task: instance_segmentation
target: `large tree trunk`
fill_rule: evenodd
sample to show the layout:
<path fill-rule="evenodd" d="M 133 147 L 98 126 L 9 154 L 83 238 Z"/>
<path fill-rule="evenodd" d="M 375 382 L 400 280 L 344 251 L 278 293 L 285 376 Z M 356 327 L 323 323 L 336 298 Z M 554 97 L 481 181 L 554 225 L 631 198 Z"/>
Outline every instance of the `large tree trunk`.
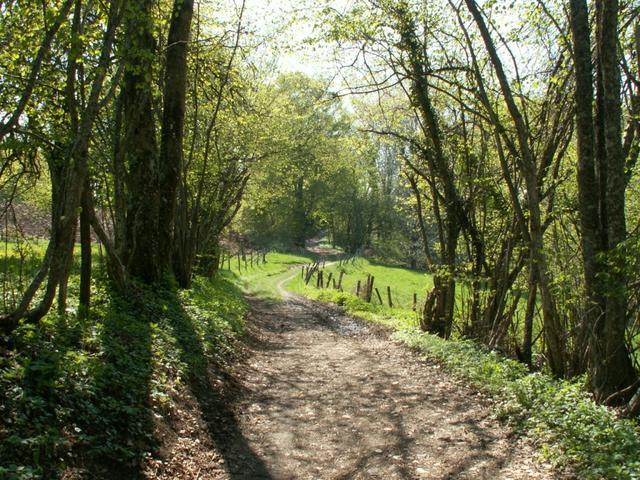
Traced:
<path fill-rule="evenodd" d="M 602 104 L 603 139 L 605 144 L 606 162 L 606 196 L 603 203 L 608 221 L 606 233 L 607 241 L 607 253 L 611 254 L 608 260 L 613 263 L 607 270 L 606 300 L 605 315 L 594 324 L 591 349 L 593 357 L 591 375 L 592 386 L 598 399 L 603 400 L 612 394 L 627 387 L 635 381 L 636 377 L 625 341 L 625 333 L 627 314 L 627 296 L 626 287 L 627 279 L 624 266 L 615 255 L 615 249 L 626 239 L 625 200 L 625 161 L 622 148 L 622 109 L 620 87 L 620 74 L 618 60 L 618 0 L 597 0 L 598 32 L 597 54 L 599 69 L 601 70 L 603 95 Z"/>
<path fill-rule="evenodd" d="M 122 91 L 124 134 L 122 141 L 122 151 L 128 167 L 127 190 L 127 204 L 125 244 L 122 250 L 125 265 L 131 275 L 149 283 L 160 279 L 161 271 L 158 259 L 158 218 L 159 214 L 157 149 L 155 121 L 153 111 L 153 69 L 156 46 L 153 34 L 153 14 L 154 2 L 150 0 L 130 0 L 127 9 L 127 28 L 124 59 L 126 66 Z"/>
<path fill-rule="evenodd" d="M 586 296 L 585 328 L 590 334 L 588 356 L 590 382 L 597 399 L 602 401 L 633 383 L 636 377 L 625 342 L 626 312 L 627 308 L 626 279 L 623 266 L 602 264 L 601 255 L 612 252 L 626 238 L 625 211 L 625 165 L 622 147 L 620 80 L 617 46 L 617 26 L 618 0 L 596 1 L 597 36 L 596 49 L 597 67 L 596 72 L 595 119 L 593 112 L 594 95 L 590 32 L 587 4 L 585 0 L 570 0 L 570 18 L 573 42 L 576 118 L 578 146 L 578 168 L 579 210 Z M 583 332 L 579 332 L 579 341 L 583 343 Z"/>
<path fill-rule="evenodd" d="M 593 76 L 588 8 L 585 0 L 570 0 L 570 17 L 573 40 L 573 46 L 575 81 L 575 98 L 578 165 L 577 170 L 578 194 L 578 204 L 580 224 L 586 299 L 585 323 L 590 330 L 598 321 L 605 311 L 605 302 L 598 287 L 598 276 L 603 269 L 598 257 L 601 252 L 602 226 L 600 220 L 600 192 L 596 176 L 595 133 L 593 121 Z"/>
<path fill-rule="evenodd" d="M 174 240 L 174 226 L 178 184 L 182 173 L 184 124 L 187 75 L 187 62 L 188 44 L 194 4 L 193 0 L 175 0 L 169 30 L 164 83 L 164 102 L 159 163 L 159 197 L 160 201 L 159 220 L 158 259 L 164 272 L 170 270 Z"/>

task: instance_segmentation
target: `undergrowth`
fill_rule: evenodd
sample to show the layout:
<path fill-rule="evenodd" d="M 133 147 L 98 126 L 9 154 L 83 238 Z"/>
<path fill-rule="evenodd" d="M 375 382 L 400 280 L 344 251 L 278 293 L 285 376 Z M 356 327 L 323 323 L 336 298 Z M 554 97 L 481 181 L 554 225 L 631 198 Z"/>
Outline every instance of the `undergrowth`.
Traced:
<path fill-rule="evenodd" d="M 0 478 L 23 479 L 60 477 L 64 472 L 75 471 L 90 478 L 135 478 L 143 461 L 154 452 L 153 419 L 161 416 L 179 385 L 189 385 L 190 377 L 201 375 L 211 366 L 221 364 L 228 360 L 233 350 L 235 338 L 243 332 L 246 307 L 241 290 L 224 277 L 211 281 L 199 277 L 191 290 L 181 291 L 169 286 L 147 287 L 137 286 L 127 299 L 115 296 L 99 281 L 94 290 L 94 304 L 89 319 L 82 320 L 74 315 L 60 316 L 51 313 L 37 325 L 23 325 L 15 332 L 8 347 L 2 347 L 0 358 Z"/>
<path fill-rule="evenodd" d="M 397 331 L 396 337 L 441 363 L 454 373 L 468 381 L 476 388 L 492 395 L 496 400 L 496 412 L 498 416 L 509 420 L 516 430 L 529 435 L 538 441 L 546 458 L 561 466 L 570 465 L 575 469 L 580 479 L 640 479 L 640 441 L 637 422 L 618 418 L 614 411 L 596 404 L 584 388 L 584 378 L 572 382 L 556 380 L 545 373 L 529 373 L 524 365 L 487 350 L 469 340 L 447 341 L 412 328 Z"/>

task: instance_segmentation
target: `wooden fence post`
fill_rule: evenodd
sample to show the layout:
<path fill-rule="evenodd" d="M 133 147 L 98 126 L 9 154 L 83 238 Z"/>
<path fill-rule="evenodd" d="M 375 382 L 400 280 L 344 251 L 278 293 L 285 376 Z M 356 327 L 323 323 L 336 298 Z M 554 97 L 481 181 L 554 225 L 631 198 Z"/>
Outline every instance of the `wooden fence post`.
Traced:
<path fill-rule="evenodd" d="M 307 286 L 313 276 L 317 269 L 317 264 L 314 263 L 307 267 L 307 271 L 305 279 L 305 283 Z"/>
<path fill-rule="evenodd" d="M 391 291 L 391 290 L 390 286 L 387 286 L 387 290 L 388 304 L 391 309 L 393 306 Z"/>
<path fill-rule="evenodd" d="M 356 296 L 359 297 L 360 297 L 361 282 L 359 279 L 357 282 L 356 292 Z"/>
<path fill-rule="evenodd" d="M 415 293 L 413 293 L 413 306 L 412 310 L 415 312 L 417 309 L 417 294 Z"/>
<path fill-rule="evenodd" d="M 336 288 L 341 289 L 342 287 L 342 280 L 344 275 L 344 271 L 341 271 L 339 277 L 338 283 L 338 287 Z"/>
<path fill-rule="evenodd" d="M 371 281 L 370 283 L 371 278 L 371 274 L 367 274 L 366 283 L 364 290 L 364 300 L 366 301 L 370 301 L 368 300 L 369 296 L 369 290 L 371 286 Z"/>
<path fill-rule="evenodd" d="M 377 296 L 379 300 L 381 305 L 385 304 L 384 303 L 382 299 L 381 295 L 377 287 L 375 287 L 375 291 Z"/>
<path fill-rule="evenodd" d="M 328 288 L 332 279 L 333 273 L 331 272 L 329 272 L 329 274 L 327 278 L 325 286 Z"/>
<path fill-rule="evenodd" d="M 367 293 L 367 302 L 371 302 L 374 285 L 374 283 L 375 277 L 372 275 L 370 275 L 370 279 L 368 288 Z"/>

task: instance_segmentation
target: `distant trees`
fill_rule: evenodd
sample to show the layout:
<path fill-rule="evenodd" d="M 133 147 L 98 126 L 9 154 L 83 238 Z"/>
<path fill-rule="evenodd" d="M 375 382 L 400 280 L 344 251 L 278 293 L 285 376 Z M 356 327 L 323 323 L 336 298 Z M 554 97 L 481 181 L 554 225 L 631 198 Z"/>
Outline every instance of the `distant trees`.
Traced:
<path fill-rule="evenodd" d="M 242 212 L 241 228 L 247 231 L 257 243 L 266 242 L 279 242 L 304 247 L 306 238 L 312 235 L 315 224 L 314 216 L 323 193 L 322 184 L 336 159 L 336 139 L 343 135 L 348 126 L 333 115 L 339 105 L 327 96 L 324 85 L 301 74 L 291 74 L 278 77 L 272 85 L 266 86 L 261 94 L 270 103 L 268 128 L 263 133 L 268 141 L 264 156 L 253 173 L 253 181 L 248 192 L 247 203 Z"/>
<path fill-rule="evenodd" d="M 343 110 L 339 97 L 328 91 L 325 83 L 300 74 L 283 74 L 259 93 L 269 102 L 268 125 L 263 134 L 268 140 L 263 149 L 263 155 L 256 164 L 236 228 L 247 235 L 254 244 L 304 247 L 306 239 L 325 232 L 330 242 L 350 252 L 357 252 L 368 246 L 409 263 L 407 237 L 412 234 L 399 212 L 402 195 L 409 192 L 402 187 L 400 180 L 401 165 L 392 144 L 383 142 L 358 128 L 358 115 Z"/>

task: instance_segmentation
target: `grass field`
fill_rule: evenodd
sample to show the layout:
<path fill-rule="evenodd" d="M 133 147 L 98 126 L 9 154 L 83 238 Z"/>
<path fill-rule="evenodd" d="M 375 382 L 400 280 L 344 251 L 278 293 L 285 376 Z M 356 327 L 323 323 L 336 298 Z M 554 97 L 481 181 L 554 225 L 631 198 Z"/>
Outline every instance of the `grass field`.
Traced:
<path fill-rule="evenodd" d="M 376 263 L 360 257 L 341 265 L 336 262 L 328 261 L 324 270 L 327 276 L 330 272 L 337 278 L 340 271 L 344 271 L 343 282 L 343 293 L 333 289 L 317 289 L 314 282 L 305 285 L 302 279 L 301 265 L 308 265 L 316 258 L 313 254 L 271 253 L 267 254 L 267 263 L 254 265 L 245 269 L 243 261 L 239 270 L 236 258 L 231 263 L 231 270 L 222 270 L 224 276 L 231 275 L 247 293 L 276 301 L 281 298 L 276 285 L 289 278 L 284 284 L 285 289 L 307 297 L 340 304 L 348 307 L 349 312 L 366 318 L 384 323 L 392 321 L 408 322 L 413 326 L 417 321 L 417 316 L 412 310 L 414 292 L 418 294 L 418 310 L 432 284 L 431 277 L 423 272 L 418 272 L 398 267 L 391 267 Z M 375 275 L 375 284 L 379 289 L 383 301 L 382 305 L 375 295 L 371 303 L 358 299 L 355 295 L 358 279 L 364 284 L 368 274 Z M 393 309 L 387 307 L 386 285 L 391 286 Z"/>
<path fill-rule="evenodd" d="M 421 312 L 428 293 L 433 287 L 433 277 L 428 273 L 385 264 L 361 257 L 357 257 L 347 262 L 330 262 L 323 268 L 325 281 L 331 273 L 333 279 L 338 280 L 340 272 L 344 272 L 342 283 L 343 293 L 338 293 L 332 288 L 316 289 L 316 276 L 306 286 L 302 279 L 302 271 L 298 269 L 299 275 L 287 283 L 286 287 L 296 293 L 323 301 L 344 304 L 348 301 L 348 310 L 353 314 L 361 316 L 365 314 L 371 321 L 373 316 L 371 312 L 388 319 L 399 316 L 405 319 L 412 317 L 417 324 L 417 314 Z M 453 336 L 463 335 L 465 322 L 469 322 L 469 314 L 471 298 L 471 288 L 465 280 L 458 279 L 456 286 L 455 320 Z M 514 317 L 510 333 L 515 338 L 522 338 L 527 299 L 527 292 L 522 292 Z M 362 291 L 369 275 L 374 276 L 374 286 L 378 289 L 380 296 L 374 291 L 370 304 L 356 299 L 357 284 L 360 280 Z M 539 315 L 534 320 L 534 336 L 538 336 L 541 328 Z M 393 308 L 389 308 L 388 301 L 387 287 L 390 287 Z M 417 298 L 416 313 L 413 312 L 413 297 L 415 293 Z M 508 293 L 508 302 L 513 300 L 512 294 Z"/>
<path fill-rule="evenodd" d="M 426 273 L 399 267 L 389 266 L 374 262 L 361 257 L 356 257 L 354 261 L 350 261 L 342 264 L 335 263 L 327 265 L 324 269 L 325 279 L 330 272 L 334 279 L 338 279 L 340 272 L 344 272 L 342 283 L 343 291 L 355 294 L 359 280 L 363 289 L 366 282 L 367 276 L 371 274 L 374 278 L 374 287 L 378 288 L 384 304 L 387 304 L 387 286 L 391 289 L 392 302 L 394 306 L 403 309 L 411 309 L 413 305 L 413 294 L 417 294 L 419 301 L 423 301 L 427 291 L 433 287 L 432 277 Z M 291 282 L 288 286 L 299 291 L 301 282 Z M 381 303 L 375 293 L 372 298 L 373 303 Z"/>
<path fill-rule="evenodd" d="M 277 301 L 281 299 L 277 286 L 280 281 L 288 276 L 292 270 L 298 265 L 309 263 L 315 257 L 310 254 L 293 254 L 287 253 L 269 252 L 266 256 L 266 263 L 259 262 L 255 262 L 252 267 L 249 263 L 245 269 L 244 261 L 240 263 L 240 268 L 238 268 L 237 258 L 233 258 L 230 264 L 231 270 L 227 270 L 228 263 L 225 263 L 225 268 L 221 270 L 222 275 L 233 280 L 239 284 L 244 291 L 250 294 L 262 297 L 273 301 Z"/>

